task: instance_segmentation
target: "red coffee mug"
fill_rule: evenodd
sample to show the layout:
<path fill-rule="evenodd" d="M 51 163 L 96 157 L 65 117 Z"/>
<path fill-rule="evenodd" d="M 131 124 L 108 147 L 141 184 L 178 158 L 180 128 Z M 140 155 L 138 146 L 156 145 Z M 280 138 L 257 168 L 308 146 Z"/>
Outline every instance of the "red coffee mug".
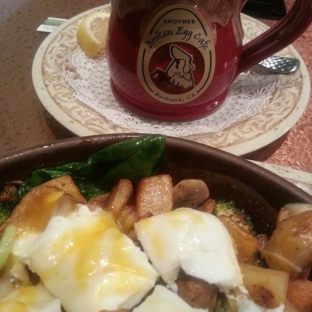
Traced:
<path fill-rule="evenodd" d="M 151 119 L 169 121 L 185 121 L 202 117 L 212 112 L 224 102 L 230 85 L 239 74 L 290 44 L 302 34 L 312 21 L 312 0 L 297 0 L 285 17 L 264 33 L 254 39 L 246 45 L 242 45 L 243 33 L 240 16 L 245 1 L 239 0 L 216 0 L 211 1 L 203 0 L 175 1 L 161 0 L 114 0 L 108 31 L 107 54 L 112 90 L 119 103 L 134 113 Z"/>

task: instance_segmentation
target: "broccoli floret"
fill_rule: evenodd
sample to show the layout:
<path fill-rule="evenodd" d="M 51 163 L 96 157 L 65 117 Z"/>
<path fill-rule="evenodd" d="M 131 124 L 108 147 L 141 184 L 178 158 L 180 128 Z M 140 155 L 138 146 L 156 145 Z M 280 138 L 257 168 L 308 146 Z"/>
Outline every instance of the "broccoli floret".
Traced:
<path fill-rule="evenodd" d="M 245 213 L 245 211 L 236 207 L 234 201 L 216 200 L 216 201 L 213 213 L 215 216 L 225 215 L 229 217 L 235 222 L 241 226 L 246 230 L 251 233 L 254 234 L 254 226 L 251 221 L 250 217 Z"/>

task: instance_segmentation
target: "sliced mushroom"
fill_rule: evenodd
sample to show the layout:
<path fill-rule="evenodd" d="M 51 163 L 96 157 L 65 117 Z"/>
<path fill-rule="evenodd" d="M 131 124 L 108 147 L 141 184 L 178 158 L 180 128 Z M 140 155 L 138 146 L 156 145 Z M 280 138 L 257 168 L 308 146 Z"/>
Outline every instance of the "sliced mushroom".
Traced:
<path fill-rule="evenodd" d="M 173 189 L 173 198 L 174 208 L 185 207 L 192 208 L 196 208 L 203 204 L 209 197 L 209 190 L 205 182 L 199 179 L 185 179 L 176 184 Z"/>
<path fill-rule="evenodd" d="M 180 272 L 179 276 L 176 282 L 178 289 L 178 295 L 186 302 L 192 307 L 195 308 L 207 309 L 210 311 L 214 311 L 217 304 L 218 297 L 219 291 L 216 285 L 210 284 L 204 281 L 190 276 L 185 274 L 184 272 Z"/>

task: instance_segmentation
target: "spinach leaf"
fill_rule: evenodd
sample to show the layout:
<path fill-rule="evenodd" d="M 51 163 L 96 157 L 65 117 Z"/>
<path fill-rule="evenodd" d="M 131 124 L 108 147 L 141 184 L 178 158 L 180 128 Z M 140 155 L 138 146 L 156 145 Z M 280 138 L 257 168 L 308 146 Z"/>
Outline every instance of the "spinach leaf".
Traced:
<path fill-rule="evenodd" d="M 165 147 L 165 136 L 159 135 L 147 135 L 136 138 L 120 142 L 109 146 L 97 152 L 90 156 L 86 163 L 82 162 L 74 162 L 59 166 L 35 170 L 28 179 L 26 179 L 25 184 L 18 189 L 19 200 L 27 193 L 30 188 L 37 186 L 52 179 L 66 175 L 70 175 L 84 197 L 88 199 L 94 196 L 108 192 L 112 186 L 122 178 L 128 179 L 135 183 L 141 178 L 155 174 L 158 170 L 165 158 L 164 145 Z M 4 207 L 4 203 L 0 203 L 0 208 Z"/>

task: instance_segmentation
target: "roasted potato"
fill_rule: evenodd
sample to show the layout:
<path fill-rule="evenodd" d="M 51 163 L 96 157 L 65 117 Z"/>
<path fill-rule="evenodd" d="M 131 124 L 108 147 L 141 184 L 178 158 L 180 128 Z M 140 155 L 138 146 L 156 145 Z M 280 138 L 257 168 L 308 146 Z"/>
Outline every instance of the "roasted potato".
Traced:
<path fill-rule="evenodd" d="M 290 279 L 287 293 L 287 297 L 292 304 L 298 311 L 299 312 L 312 312 L 312 281 L 306 280 L 294 279 Z"/>
<path fill-rule="evenodd" d="M 86 202 L 84 198 L 80 193 L 70 176 L 64 176 L 59 178 L 49 181 L 39 186 L 33 188 L 24 196 L 22 200 L 14 209 L 9 219 L 1 225 L 0 232 L 2 234 L 4 229 L 9 225 L 14 225 L 17 229 L 17 235 L 21 234 L 28 231 L 40 232 L 44 230 L 47 224 L 53 215 L 66 215 L 70 212 L 75 209 L 77 203 L 85 204 Z"/>
<path fill-rule="evenodd" d="M 278 307 L 282 303 L 286 303 L 287 292 L 289 280 L 289 274 L 285 272 L 263 268 L 254 265 L 246 264 L 239 264 L 242 272 L 244 285 L 248 291 L 250 296 L 252 300 L 261 306 L 268 309 L 272 309 Z"/>
<path fill-rule="evenodd" d="M 233 241 L 237 253 L 236 255 L 239 263 L 247 263 L 252 264 L 254 261 L 259 248 L 259 244 L 257 238 L 235 222 L 229 217 L 221 214 L 218 218 L 219 218 L 225 226 L 231 237 Z"/>
<path fill-rule="evenodd" d="M 169 211 L 173 210 L 173 189 L 172 180 L 170 176 L 165 174 L 144 178 L 140 180 L 137 184 L 136 197 L 135 202 L 137 213 L 138 220 Z"/>
<path fill-rule="evenodd" d="M 307 211 L 299 214 L 290 216 L 277 223 L 277 225 L 267 243 L 261 252 L 269 267 L 273 269 L 283 270 L 290 273 L 293 278 L 298 276 L 311 267 L 312 263 L 312 211 Z"/>
<path fill-rule="evenodd" d="M 112 189 L 109 194 L 104 208 L 105 210 L 111 212 L 118 220 L 118 215 L 122 212 L 123 208 L 127 205 L 133 193 L 133 187 L 131 181 L 130 181 L 126 179 L 121 179 Z"/>

